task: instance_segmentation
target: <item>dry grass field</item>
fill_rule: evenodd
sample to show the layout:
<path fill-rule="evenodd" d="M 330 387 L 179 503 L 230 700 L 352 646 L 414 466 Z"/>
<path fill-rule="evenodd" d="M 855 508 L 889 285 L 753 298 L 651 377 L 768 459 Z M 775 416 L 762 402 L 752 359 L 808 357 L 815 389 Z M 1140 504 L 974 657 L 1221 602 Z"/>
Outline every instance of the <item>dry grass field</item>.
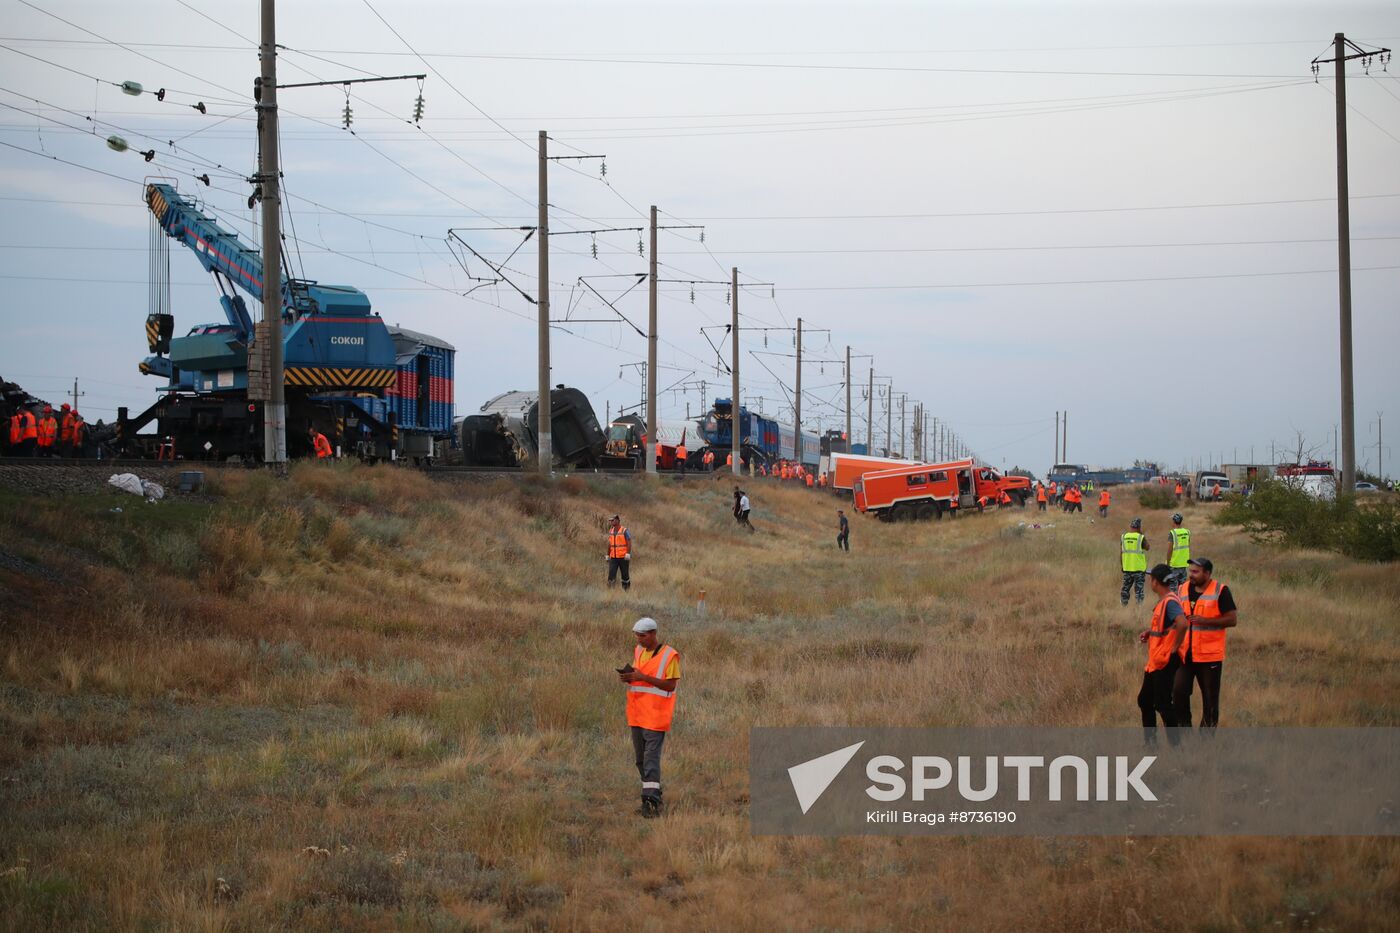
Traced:
<path fill-rule="evenodd" d="M 755 536 L 735 529 L 727 480 L 432 479 L 390 468 L 296 466 L 284 481 L 258 472 L 215 474 L 210 496 L 148 505 L 112 494 L 32 498 L 0 487 L 0 928 L 29 930 L 450 929 L 661 929 L 1376 930 L 1400 927 L 1400 841 L 1392 839 L 928 838 L 787 839 L 748 834 L 747 731 L 753 725 L 1136 725 L 1145 612 L 1118 606 L 1117 534 L 1137 507 L 1120 494 L 1108 523 L 1050 513 L 1054 528 L 1017 530 L 1034 510 L 894 527 L 853 516 L 852 554 L 835 552 L 833 497 L 753 479 Z M 1331 554 L 1264 550 L 1194 506 L 1186 523 L 1242 606 L 1225 675 L 1221 725 L 1400 725 L 1400 571 Z M 684 658 L 676 721 L 665 759 L 668 815 L 652 822 L 635 817 L 637 785 L 614 667 L 631 657 L 631 621 L 652 614 Z M 619 511 L 636 539 L 631 593 L 604 589 L 603 519 Z M 1158 555 L 1165 553 L 1167 512 L 1141 512 Z"/>

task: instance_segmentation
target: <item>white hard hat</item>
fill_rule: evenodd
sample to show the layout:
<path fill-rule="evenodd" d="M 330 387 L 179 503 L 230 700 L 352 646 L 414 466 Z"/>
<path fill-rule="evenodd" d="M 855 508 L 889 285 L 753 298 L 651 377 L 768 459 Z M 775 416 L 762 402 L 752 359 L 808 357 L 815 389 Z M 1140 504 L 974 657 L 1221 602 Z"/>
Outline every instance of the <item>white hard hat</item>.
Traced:
<path fill-rule="evenodd" d="M 653 619 L 649 617 L 643 617 L 636 622 L 633 627 L 633 632 L 638 634 L 656 631 L 658 627 L 657 622 Z"/>

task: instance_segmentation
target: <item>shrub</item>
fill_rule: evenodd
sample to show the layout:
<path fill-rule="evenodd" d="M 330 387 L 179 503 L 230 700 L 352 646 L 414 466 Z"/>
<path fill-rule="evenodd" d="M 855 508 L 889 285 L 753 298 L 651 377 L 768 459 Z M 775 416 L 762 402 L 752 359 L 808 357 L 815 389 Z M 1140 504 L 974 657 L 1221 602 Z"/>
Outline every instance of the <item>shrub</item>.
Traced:
<path fill-rule="evenodd" d="M 1138 494 L 1138 503 L 1142 508 L 1160 510 L 1175 509 L 1178 505 L 1174 492 L 1164 486 L 1153 485 L 1140 490 Z"/>
<path fill-rule="evenodd" d="M 1272 542 L 1288 547 L 1311 548 L 1337 551 L 1360 560 L 1389 561 L 1400 559 L 1400 508 L 1391 500 L 1359 502 L 1353 495 L 1330 501 L 1316 499 L 1303 490 L 1278 481 L 1261 481 L 1247 498 L 1231 499 L 1221 510 L 1216 521 L 1241 526 L 1259 542 Z"/>

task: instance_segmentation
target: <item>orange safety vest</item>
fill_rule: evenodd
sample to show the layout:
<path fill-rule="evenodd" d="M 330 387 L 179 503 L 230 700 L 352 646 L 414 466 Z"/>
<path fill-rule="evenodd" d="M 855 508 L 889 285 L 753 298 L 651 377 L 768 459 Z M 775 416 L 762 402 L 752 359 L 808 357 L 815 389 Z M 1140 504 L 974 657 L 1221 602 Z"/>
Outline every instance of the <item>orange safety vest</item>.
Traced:
<path fill-rule="evenodd" d="M 1056 494 L 1058 488 L 1056 483 L 1052 482 L 1049 488 L 1050 493 L 1052 496 Z"/>
<path fill-rule="evenodd" d="M 733 466 L 733 457 L 732 452 L 726 456 L 726 466 Z"/>
<path fill-rule="evenodd" d="M 80 419 L 75 419 L 71 436 L 70 441 L 74 446 L 81 446 L 84 441 L 84 433 L 86 426 L 85 422 Z"/>
<path fill-rule="evenodd" d="M 805 482 L 807 487 L 811 489 L 814 485 L 813 477 L 809 474 L 805 474 Z"/>
<path fill-rule="evenodd" d="M 629 544 L 626 537 L 627 529 L 620 524 L 616 530 L 609 530 L 608 537 L 608 558 L 627 558 L 629 551 Z"/>
<path fill-rule="evenodd" d="M 675 456 L 678 461 L 685 461 L 687 458 L 687 452 L 684 445 L 679 445 L 675 451 Z"/>
<path fill-rule="evenodd" d="M 1043 503 L 1047 501 L 1046 491 L 1043 485 L 1037 484 L 1037 492 L 1036 496 L 1037 502 Z"/>
<path fill-rule="evenodd" d="M 1178 482 L 1175 486 L 1175 493 L 1178 497 L 1183 493 L 1182 485 Z"/>
<path fill-rule="evenodd" d="M 326 436 L 319 432 L 315 432 L 313 439 L 313 445 L 316 457 L 320 459 L 328 458 L 333 456 L 333 450 Z"/>
<path fill-rule="evenodd" d="M 18 445 L 22 439 L 22 430 L 20 413 L 16 412 L 10 419 L 9 442 L 12 445 Z"/>
<path fill-rule="evenodd" d="M 1002 492 L 998 500 L 1001 505 L 1011 504 L 1012 501 L 1010 497 L 1006 492 Z"/>
<path fill-rule="evenodd" d="M 58 432 L 58 421 L 50 415 L 41 419 L 38 424 L 38 446 L 44 448 L 52 447 Z"/>
<path fill-rule="evenodd" d="M 960 507 L 960 495 L 955 494 L 950 497 L 948 505 L 948 509 L 955 509 Z"/>
<path fill-rule="evenodd" d="M 22 440 L 37 439 L 37 427 L 35 418 L 32 412 L 24 411 L 19 414 L 22 416 Z"/>
<path fill-rule="evenodd" d="M 1217 484 L 1213 488 L 1212 497 L 1217 500 L 1221 498 L 1221 486 Z"/>
<path fill-rule="evenodd" d="M 71 411 L 64 413 L 61 420 L 60 435 L 60 441 L 64 443 L 70 442 L 72 438 L 73 424 L 75 419 Z"/>
<path fill-rule="evenodd" d="M 1189 601 L 1189 581 L 1179 586 L 1178 595 L 1189 613 L 1205 620 L 1191 624 L 1179 650 L 1180 655 L 1184 661 L 1189 651 L 1194 662 L 1210 662 L 1223 661 L 1226 653 L 1226 630 L 1211 620 L 1221 617 L 1218 601 L 1223 586 L 1213 579 L 1194 602 Z"/>
<path fill-rule="evenodd" d="M 1108 507 L 1110 504 L 1110 496 L 1109 491 L 1105 490 L 1100 492 L 1099 503 L 1098 503 L 1100 507 Z"/>
<path fill-rule="evenodd" d="M 675 691 L 666 691 L 646 683 L 635 682 L 628 684 L 626 709 L 628 725 L 655 731 L 670 731 L 675 702 Z M 672 657 L 678 657 L 678 651 L 667 645 L 660 645 L 651 658 L 644 662 L 641 659 L 644 649 L 638 644 L 634 650 L 633 666 L 637 671 L 661 680 Z"/>
<path fill-rule="evenodd" d="M 1169 648 L 1169 635 L 1171 631 L 1165 621 L 1168 604 L 1173 602 L 1180 606 L 1182 601 L 1176 593 L 1170 592 L 1154 607 L 1151 625 L 1148 635 L 1148 657 L 1145 667 L 1145 672 L 1151 672 L 1163 669 L 1170 661 L 1172 652 Z"/>

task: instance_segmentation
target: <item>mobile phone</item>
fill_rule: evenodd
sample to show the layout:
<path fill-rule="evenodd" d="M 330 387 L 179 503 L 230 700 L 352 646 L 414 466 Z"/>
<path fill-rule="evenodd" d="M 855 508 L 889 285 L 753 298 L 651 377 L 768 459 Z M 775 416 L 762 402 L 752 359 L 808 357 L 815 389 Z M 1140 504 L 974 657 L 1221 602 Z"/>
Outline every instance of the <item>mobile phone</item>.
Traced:
<path fill-rule="evenodd" d="M 630 663 L 623 667 L 615 669 L 618 673 L 628 673 L 634 670 L 633 666 Z"/>

